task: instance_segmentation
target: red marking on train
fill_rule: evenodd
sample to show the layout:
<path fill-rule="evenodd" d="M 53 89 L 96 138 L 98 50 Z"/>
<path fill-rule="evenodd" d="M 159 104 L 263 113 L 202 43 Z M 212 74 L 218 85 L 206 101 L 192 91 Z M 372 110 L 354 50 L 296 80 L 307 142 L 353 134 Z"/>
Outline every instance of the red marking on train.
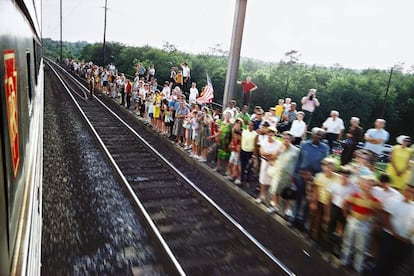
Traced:
<path fill-rule="evenodd" d="M 4 83 L 5 82 L 6 103 L 7 107 L 7 115 L 9 132 L 11 155 L 12 159 L 14 176 L 16 177 L 19 165 L 19 142 L 18 119 L 18 103 L 17 99 L 18 95 L 17 80 L 17 70 L 15 64 L 15 50 L 3 50 L 4 57 L 5 75 Z"/>

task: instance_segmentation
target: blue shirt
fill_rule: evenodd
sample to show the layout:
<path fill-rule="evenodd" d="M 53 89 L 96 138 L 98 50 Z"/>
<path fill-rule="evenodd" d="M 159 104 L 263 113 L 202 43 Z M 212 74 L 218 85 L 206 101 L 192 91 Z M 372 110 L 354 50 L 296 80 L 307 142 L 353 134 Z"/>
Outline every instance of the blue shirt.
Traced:
<path fill-rule="evenodd" d="M 370 138 L 379 139 L 383 140 L 383 142 L 379 144 L 373 144 L 367 141 L 365 144 L 364 148 L 373 152 L 379 155 L 381 154 L 383 150 L 383 146 L 385 142 L 387 142 L 389 138 L 389 134 L 386 130 L 382 129 L 377 130 L 379 129 L 371 128 L 373 129 L 369 129 L 365 134 L 366 135 L 370 137 Z"/>
<path fill-rule="evenodd" d="M 296 163 L 295 168 L 295 175 L 299 176 L 301 170 L 309 170 L 313 174 L 317 173 L 322 171 L 321 165 L 321 161 L 328 155 L 329 151 L 329 146 L 324 143 L 320 142 L 319 144 L 315 144 L 311 141 L 307 141 L 302 144 Z"/>

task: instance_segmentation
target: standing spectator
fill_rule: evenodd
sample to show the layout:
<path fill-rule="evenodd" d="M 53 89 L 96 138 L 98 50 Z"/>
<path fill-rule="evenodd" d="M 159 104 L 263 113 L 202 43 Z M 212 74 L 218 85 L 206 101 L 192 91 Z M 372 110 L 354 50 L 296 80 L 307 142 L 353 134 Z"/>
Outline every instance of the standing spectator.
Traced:
<path fill-rule="evenodd" d="M 271 126 L 277 127 L 277 125 L 279 121 L 280 120 L 276 117 L 275 112 L 275 108 L 273 107 L 272 106 L 269 110 L 269 112 L 266 112 L 269 118 L 270 119 L 267 119 L 269 122 Z M 265 116 L 266 118 L 266 113 Z"/>
<path fill-rule="evenodd" d="M 188 98 L 189 87 L 189 83 L 191 79 L 191 72 L 189 67 L 187 63 L 185 62 L 181 64 L 182 70 L 183 84 L 183 89 L 182 89 L 185 93 Z"/>
<path fill-rule="evenodd" d="M 140 63 L 139 65 L 138 63 L 137 69 L 138 70 L 136 70 L 139 76 L 139 78 L 140 80 L 144 78 L 145 78 L 145 76 L 146 70 L 144 66 Z"/>
<path fill-rule="evenodd" d="M 275 135 L 277 131 L 275 127 L 269 127 L 265 138 L 260 141 L 260 147 L 259 151 L 261 160 L 260 165 L 259 179 L 260 187 L 260 192 L 258 197 L 256 200 L 257 203 L 262 203 L 265 199 L 268 188 L 272 180 L 268 173 L 268 167 L 272 165 L 272 162 L 277 159 L 277 156 L 282 147 L 282 143 L 280 141 L 276 140 Z"/>
<path fill-rule="evenodd" d="M 109 95 L 108 92 L 108 85 L 109 87 L 108 81 L 108 77 L 109 75 L 106 69 L 105 68 L 102 74 L 102 79 L 103 93 Z"/>
<path fill-rule="evenodd" d="M 363 129 L 359 126 L 360 120 L 358 117 L 352 117 L 350 120 L 350 125 L 348 130 L 345 136 L 345 140 L 343 144 L 343 150 L 341 154 L 341 165 L 345 165 L 352 161 L 353 155 L 357 147 L 358 143 L 362 141 L 363 139 Z"/>
<path fill-rule="evenodd" d="M 255 150 L 256 144 L 257 133 L 254 129 L 254 125 L 252 121 L 247 122 L 247 129 L 243 129 L 241 137 L 241 149 L 240 153 L 241 169 L 241 179 L 242 183 L 246 183 L 250 181 L 251 170 L 253 162 L 253 154 Z"/>
<path fill-rule="evenodd" d="M 284 99 L 280 99 L 279 98 L 278 103 L 275 107 L 275 114 L 279 122 L 281 121 L 283 113 L 284 113 Z"/>
<path fill-rule="evenodd" d="M 182 89 L 183 91 L 183 75 L 181 70 L 179 71 L 178 72 L 175 77 L 174 84 L 176 85 L 175 88 L 179 87 L 181 91 Z"/>
<path fill-rule="evenodd" d="M 403 197 L 401 193 L 395 189 L 391 187 L 390 188 L 390 184 L 391 178 L 386 174 L 381 174 L 379 178 L 379 185 L 374 187 L 373 188 L 372 192 L 373 196 L 380 200 L 380 201 L 383 205 L 387 204 L 390 200 L 401 199 Z"/>
<path fill-rule="evenodd" d="M 186 103 L 184 99 L 180 99 L 178 106 L 175 110 L 174 132 L 174 134 L 176 137 L 176 141 L 178 145 L 184 145 L 181 143 L 185 142 L 181 139 L 184 139 L 185 130 L 183 126 L 184 119 L 187 117 L 190 112 L 190 110 L 186 105 Z"/>
<path fill-rule="evenodd" d="M 284 109 L 284 113 L 282 114 L 288 114 L 286 113 L 290 110 L 291 106 L 291 98 L 287 97 L 288 98 L 285 98 L 283 105 Z"/>
<path fill-rule="evenodd" d="M 169 86 L 171 91 L 174 86 L 175 88 L 176 83 L 175 82 L 177 73 L 176 70 L 177 72 L 177 67 L 171 67 L 169 79 Z"/>
<path fill-rule="evenodd" d="M 277 128 L 280 133 L 282 132 L 290 129 L 292 125 L 293 121 L 297 119 L 297 115 L 296 106 L 297 106 L 295 102 L 291 102 L 290 104 L 289 102 L 289 109 L 287 110 L 285 110 L 284 114 L 282 117 L 282 121 L 279 123 Z"/>
<path fill-rule="evenodd" d="M 170 84 L 167 80 L 166 82 L 165 80 L 163 88 L 161 92 L 162 93 L 164 93 L 166 99 L 169 100 L 171 99 L 171 93 Z"/>
<path fill-rule="evenodd" d="M 273 174 L 271 175 L 272 179 L 271 183 L 270 192 L 272 195 L 272 199 L 270 202 L 271 207 L 267 210 L 271 213 L 280 211 L 280 204 L 279 200 L 283 190 L 290 186 L 294 171 L 294 166 L 300 150 L 291 143 L 294 137 L 293 134 L 288 131 L 282 133 L 283 142 L 282 140 L 283 146 L 281 148 L 277 158 L 276 164 L 274 164 L 275 168 L 276 168 Z M 286 216 L 291 216 L 290 202 L 288 200 L 284 207 L 284 212 Z"/>
<path fill-rule="evenodd" d="M 192 152 L 191 156 L 198 160 L 202 157 L 199 156 L 199 146 L 198 148 L 199 142 L 198 144 L 200 133 L 200 122 L 199 117 L 201 113 L 202 112 L 195 109 L 193 110 L 192 111 L 192 116 L 190 120 L 191 130 L 190 132 L 191 138 L 190 137 L 191 142 L 191 146 Z"/>
<path fill-rule="evenodd" d="M 120 106 L 121 104 L 124 108 L 125 106 L 125 78 L 124 74 L 121 74 L 120 78 L 117 81 L 117 87 L 119 90 L 121 95 L 121 99 Z"/>
<path fill-rule="evenodd" d="M 306 140 L 306 136 L 307 126 L 303 119 L 305 115 L 302 111 L 298 111 L 300 112 L 297 112 L 297 119 L 293 121 L 290 130 L 290 134 L 291 132 L 294 136 L 294 140 L 292 143 L 295 145 L 300 145 L 302 141 L 302 140 Z"/>
<path fill-rule="evenodd" d="M 263 122 L 266 122 L 263 119 L 264 111 L 261 109 L 257 109 L 259 110 L 256 110 L 254 119 L 252 119 L 253 124 L 254 126 L 254 130 L 255 130 L 259 129 Z"/>
<path fill-rule="evenodd" d="M 328 246 L 330 250 L 337 254 L 340 252 L 341 242 L 342 244 L 342 238 L 346 223 L 346 219 L 344 216 L 341 208 L 345 199 L 353 193 L 356 192 L 356 187 L 351 181 L 350 177 L 352 173 L 351 169 L 345 166 L 341 166 L 340 171 L 339 169 L 340 178 L 338 182 L 333 182 L 327 189 L 329 196 L 329 202 L 330 208 L 329 217 L 329 221 L 327 229 Z"/>
<path fill-rule="evenodd" d="M 150 66 L 148 70 L 148 81 L 152 81 L 152 80 L 155 76 L 155 68 L 153 64 L 151 65 Z"/>
<path fill-rule="evenodd" d="M 241 139 L 242 127 L 243 121 L 239 118 L 234 124 L 232 132 L 232 139 L 229 145 L 230 151 L 231 149 L 231 154 L 229 160 L 229 164 L 230 180 L 234 180 L 234 184 L 238 185 L 241 184 L 240 175 L 240 161 Z"/>
<path fill-rule="evenodd" d="M 196 100 L 199 95 L 198 88 L 197 90 L 196 83 L 194 82 L 192 82 L 192 85 L 190 89 L 189 102 L 190 103 L 196 103 Z"/>
<path fill-rule="evenodd" d="M 333 109 L 330 113 L 330 117 L 325 120 L 322 127 L 326 130 L 326 134 L 325 137 L 328 142 L 330 153 L 332 153 L 332 150 L 334 145 L 334 141 L 341 139 L 344 128 L 345 129 L 343 121 L 339 116 L 339 112 Z"/>
<path fill-rule="evenodd" d="M 210 128 L 213 121 L 211 115 L 209 114 L 209 110 L 206 106 L 202 108 L 202 116 L 198 117 L 201 119 L 199 120 L 200 126 L 200 143 L 199 143 L 201 151 L 201 157 L 199 161 L 202 162 L 206 162 L 207 160 L 207 156 L 209 144 L 208 137 L 212 136 L 211 135 L 211 128 Z"/>
<path fill-rule="evenodd" d="M 398 199 L 387 202 L 384 206 L 384 211 L 385 213 L 382 243 L 380 248 L 376 266 L 372 275 L 400 275 L 396 269 L 406 261 L 408 264 L 408 275 L 414 275 L 414 266 L 412 261 L 414 234 L 414 185 L 410 184 L 403 189 L 403 197 Z"/>
<path fill-rule="evenodd" d="M 362 149 L 355 151 L 355 161 L 351 166 L 353 173 L 351 177 L 351 179 L 353 183 L 357 183 L 358 182 L 358 178 L 362 176 L 373 176 L 375 175 L 373 169 L 372 163 L 371 162 L 372 158 L 372 154 L 369 151 Z"/>
<path fill-rule="evenodd" d="M 94 99 L 93 98 L 95 87 L 95 82 L 94 75 L 92 72 L 88 74 L 88 81 L 90 96 L 90 100 Z"/>
<path fill-rule="evenodd" d="M 250 76 L 246 77 L 246 80 L 242 81 L 237 81 L 237 84 L 241 84 L 242 85 L 243 99 L 243 105 L 250 105 L 251 92 L 255 91 L 258 88 L 254 82 L 253 83 Z"/>
<path fill-rule="evenodd" d="M 228 147 L 231 141 L 231 134 L 232 126 L 231 121 L 232 115 L 230 111 L 225 111 L 223 114 L 223 118 L 222 122 L 220 122 L 219 126 L 219 130 L 214 136 L 218 136 L 219 138 L 218 148 L 217 159 L 217 165 L 215 169 L 215 171 L 220 171 L 222 168 L 222 163 L 228 161 L 230 156 L 230 152 L 229 147 Z"/>
<path fill-rule="evenodd" d="M 243 121 L 243 129 L 248 129 L 248 124 L 251 120 L 250 115 L 249 116 L 248 111 L 249 109 L 247 105 L 244 105 L 241 111 L 236 117 L 236 119 L 241 118 Z"/>
<path fill-rule="evenodd" d="M 172 117 L 170 109 L 167 104 L 164 104 L 164 114 L 163 127 L 163 131 L 162 131 L 164 136 L 168 137 L 171 131 L 170 130 L 171 125 Z"/>
<path fill-rule="evenodd" d="M 359 190 L 348 197 L 344 202 L 342 208 L 344 215 L 347 219 L 344 235 L 341 260 L 343 265 L 346 266 L 351 265 L 352 261 L 351 257 L 353 256 L 353 268 L 359 273 L 363 272 L 364 265 L 367 251 L 369 247 L 373 221 L 375 216 L 381 208 L 381 204 L 379 200 L 373 196 L 371 192 L 373 187 L 377 181 L 375 177 L 371 176 L 363 176 L 359 178 Z"/>
<path fill-rule="evenodd" d="M 313 181 L 314 185 L 313 190 L 312 188 L 313 193 L 309 207 L 311 215 L 310 221 L 309 234 L 310 238 L 317 242 L 324 242 L 326 238 L 322 235 L 323 229 L 327 229 L 329 221 L 330 205 L 330 197 L 329 188 L 333 183 L 337 183 L 340 181 L 339 175 L 335 174 L 336 159 L 328 157 L 321 160 L 322 167 L 322 171 L 316 174 Z"/>
<path fill-rule="evenodd" d="M 375 122 L 375 128 L 368 129 L 365 134 L 364 138 L 366 142 L 364 148 L 372 152 L 373 154 L 373 162 L 377 162 L 378 158 L 382 153 L 383 149 L 383 145 L 388 141 L 389 137 L 389 133 L 384 129 L 386 122 L 384 119 L 377 119 Z"/>
<path fill-rule="evenodd" d="M 293 226 L 297 227 L 299 230 L 304 231 L 308 215 L 308 203 L 306 197 L 306 186 L 309 185 L 308 178 L 313 176 L 317 173 L 322 171 L 321 165 L 321 161 L 328 155 L 329 149 L 327 145 L 321 142 L 324 136 L 325 132 L 323 129 L 315 127 L 312 130 L 312 140 L 306 142 L 302 144 L 295 166 L 294 175 L 294 183 L 297 191 L 296 196 L 296 202 Z"/>
<path fill-rule="evenodd" d="M 126 108 L 129 109 L 130 109 L 132 93 L 132 87 L 131 83 L 129 79 L 126 79 L 125 89 L 126 97 Z"/>
<path fill-rule="evenodd" d="M 309 128 L 312 120 L 313 113 L 316 107 L 318 107 L 320 104 L 317 98 L 316 97 L 316 89 L 309 89 L 308 94 L 302 98 L 301 102 L 302 104 L 302 110 L 305 114 L 307 127 L 308 126 Z"/>
<path fill-rule="evenodd" d="M 409 183 L 411 170 L 410 169 L 410 158 L 413 152 L 413 151 L 409 146 L 411 141 L 409 136 L 403 135 L 399 135 L 396 140 L 399 145 L 394 145 L 391 153 L 390 160 L 387 166 L 386 172 L 391 178 L 391 186 L 399 190 L 403 191 L 408 183 Z"/>
<path fill-rule="evenodd" d="M 159 90 L 156 90 L 153 99 L 154 110 L 153 119 L 153 127 L 154 127 L 156 131 L 160 132 L 161 130 L 161 113 L 162 97 Z"/>
<path fill-rule="evenodd" d="M 398 191 L 390 186 L 390 177 L 386 174 L 381 174 L 378 179 L 380 184 L 372 188 L 372 195 L 380 201 L 383 206 L 385 206 L 391 201 L 399 200 L 403 199 L 403 195 Z M 371 234 L 372 240 L 370 248 L 370 254 L 373 256 L 377 256 L 378 248 L 381 243 L 381 226 L 378 222 L 373 228 L 373 230 Z"/>

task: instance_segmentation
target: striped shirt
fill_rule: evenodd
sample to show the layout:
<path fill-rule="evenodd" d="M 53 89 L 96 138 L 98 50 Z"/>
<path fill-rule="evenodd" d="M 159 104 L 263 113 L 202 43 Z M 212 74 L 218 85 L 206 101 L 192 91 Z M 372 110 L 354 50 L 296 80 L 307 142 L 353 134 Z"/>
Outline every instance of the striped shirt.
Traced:
<path fill-rule="evenodd" d="M 352 194 L 345 200 L 345 204 L 350 204 L 351 206 L 351 216 L 359 220 L 367 220 L 372 219 L 375 213 L 375 210 L 377 210 L 381 208 L 381 204 L 379 200 L 373 196 L 371 195 L 364 197 L 359 193 L 358 192 Z"/>

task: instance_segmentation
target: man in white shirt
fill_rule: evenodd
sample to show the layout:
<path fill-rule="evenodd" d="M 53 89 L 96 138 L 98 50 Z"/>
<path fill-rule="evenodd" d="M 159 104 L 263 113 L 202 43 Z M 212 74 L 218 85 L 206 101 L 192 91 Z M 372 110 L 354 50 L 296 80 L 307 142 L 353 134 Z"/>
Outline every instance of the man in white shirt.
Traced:
<path fill-rule="evenodd" d="M 403 191 L 403 198 L 388 201 L 384 206 L 384 213 L 385 213 L 383 237 L 380 249 L 378 255 L 377 264 L 372 275 L 397 275 L 396 270 L 404 262 L 408 263 L 408 275 L 413 275 L 414 271 L 412 260 L 412 254 L 414 230 L 414 187 L 412 184 Z"/>
<path fill-rule="evenodd" d="M 181 64 L 182 69 L 183 81 L 183 91 L 187 93 L 189 92 L 188 87 L 188 85 L 190 81 L 191 77 L 190 68 L 189 68 L 187 63 L 185 62 Z"/>
<path fill-rule="evenodd" d="M 326 130 L 326 132 L 325 137 L 328 142 L 329 147 L 330 149 L 330 153 L 332 153 L 333 143 L 333 142 L 339 140 L 342 136 L 344 128 L 345 129 L 343 121 L 339 116 L 339 112 L 333 109 L 330 113 L 330 117 L 326 119 L 324 123 L 323 124 L 322 128 Z"/>
<path fill-rule="evenodd" d="M 403 199 L 403 195 L 398 191 L 390 186 L 390 177 L 386 174 L 381 174 L 379 178 L 380 185 L 378 186 L 373 187 L 372 192 L 373 196 L 380 200 L 383 205 L 387 204 L 390 200 L 394 200 L 396 199 L 401 200 Z"/>

